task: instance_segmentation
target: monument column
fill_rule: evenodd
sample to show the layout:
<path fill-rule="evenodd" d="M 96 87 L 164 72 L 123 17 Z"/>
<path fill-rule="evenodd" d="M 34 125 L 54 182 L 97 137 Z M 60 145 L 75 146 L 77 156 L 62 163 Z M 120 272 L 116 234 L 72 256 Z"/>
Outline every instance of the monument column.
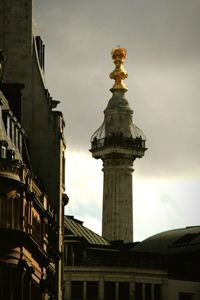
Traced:
<path fill-rule="evenodd" d="M 133 242 L 133 223 L 132 200 L 132 181 L 133 163 L 135 159 L 143 157 L 145 150 L 145 137 L 143 133 L 133 122 L 133 111 L 130 107 L 128 101 L 125 97 L 127 89 L 123 81 L 128 76 L 123 66 L 124 61 L 126 57 L 126 50 L 123 48 L 114 48 L 112 51 L 112 57 L 114 61 L 115 67 L 109 78 L 116 80 L 113 86 L 110 90 L 113 94 L 104 112 L 105 117 L 102 125 L 93 135 L 91 139 L 91 151 L 94 158 L 98 159 L 102 159 L 103 163 L 104 180 L 103 197 L 102 236 L 110 240 L 122 240 L 126 243 Z"/>

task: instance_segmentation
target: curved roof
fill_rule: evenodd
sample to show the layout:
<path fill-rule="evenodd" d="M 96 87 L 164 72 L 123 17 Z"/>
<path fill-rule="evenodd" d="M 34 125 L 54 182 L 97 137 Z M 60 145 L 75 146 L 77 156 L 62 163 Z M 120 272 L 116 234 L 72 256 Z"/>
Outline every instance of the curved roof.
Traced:
<path fill-rule="evenodd" d="M 64 220 L 65 234 L 64 232 L 65 237 L 73 237 L 84 238 L 89 244 L 96 245 L 110 245 L 110 242 L 105 239 L 89 229 L 83 226 L 83 222 L 74 218 L 73 216 L 64 216 Z"/>
<path fill-rule="evenodd" d="M 126 99 L 124 94 L 125 92 L 125 90 L 111 90 L 113 94 L 110 100 L 109 101 L 105 111 L 112 109 L 112 110 L 115 109 L 124 110 L 128 110 L 132 111 L 129 105 L 129 103 L 127 99 Z"/>
<path fill-rule="evenodd" d="M 133 249 L 134 252 L 151 253 L 165 254 L 180 253 L 192 252 L 200 250 L 200 226 L 194 226 L 166 231 L 152 236 L 137 244 Z"/>

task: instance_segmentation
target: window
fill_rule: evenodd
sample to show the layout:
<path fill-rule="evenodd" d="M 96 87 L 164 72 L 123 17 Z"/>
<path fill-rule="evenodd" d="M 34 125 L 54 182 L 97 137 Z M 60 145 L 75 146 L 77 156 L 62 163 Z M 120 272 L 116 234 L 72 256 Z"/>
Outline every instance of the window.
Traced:
<path fill-rule="evenodd" d="M 0 156 L 2 159 L 6 159 L 7 155 L 7 150 L 6 146 L 2 145 L 0 147 Z"/>
<path fill-rule="evenodd" d="M 10 131 L 10 121 L 11 123 L 10 117 L 11 116 L 7 115 L 7 121 L 6 119 L 7 123 L 7 134 L 10 138 L 11 129 Z"/>
<path fill-rule="evenodd" d="M 16 125 L 14 129 L 15 133 L 14 131 L 14 136 L 15 140 L 14 138 L 14 143 L 16 146 L 17 148 L 18 146 L 18 140 L 19 130 L 17 126 Z"/>
<path fill-rule="evenodd" d="M 41 299 L 40 293 L 40 289 L 39 285 L 37 285 L 32 279 L 31 282 L 31 298 L 34 299 Z M 26 299 L 25 297 L 24 299 Z"/>
<path fill-rule="evenodd" d="M 136 283 L 135 286 L 135 299 L 138 300 L 161 300 L 161 284 L 143 283 Z"/>
<path fill-rule="evenodd" d="M 13 213 L 12 213 L 14 220 L 13 219 L 14 223 L 14 229 L 20 230 L 21 228 L 21 203 L 19 195 L 15 195 L 12 199 L 13 203 Z"/>
<path fill-rule="evenodd" d="M 15 151 L 11 149 L 8 149 L 7 152 L 7 158 L 11 160 L 14 160 L 15 158 Z"/>
<path fill-rule="evenodd" d="M 83 282 L 81 281 L 72 281 L 71 284 L 71 300 L 82 300 L 83 298 Z"/>
<path fill-rule="evenodd" d="M 18 145 L 18 147 L 21 154 L 22 152 L 22 134 L 23 133 L 19 132 Z"/>
<path fill-rule="evenodd" d="M 136 283 L 135 286 L 135 299 L 139 300 L 143 300 L 142 293 L 142 283 Z"/>
<path fill-rule="evenodd" d="M 130 298 L 129 287 L 129 283 L 127 282 L 119 282 L 119 295 L 118 299 L 121 300 L 128 299 Z"/>
<path fill-rule="evenodd" d="M 45 51 L 45 47 L 40 36 L 36 36 L 36 47 L 38 56 L 39 64 L 41 69 L 44 70 L 44 61 Z"/>
<path fill-rule="evenodd" d="M 5 146 L 1 146 L 1 158 L 4 158 L 5 160 L 6 156 L 6 150 L 7 150 Z"/>
<path fill-rule="evenodd" d="M 7 141 L 3 140 L 1 140 L 0 143 L 0 158 L 5 159 L 7 158 L 7 148 L 8 144 Z"/>
<path fill-rule="evenodd" d="M 9 199 L 7 199 L 6 195 L 0 195 L 0 207 L 1 219 L 0 217 L 1 226 L 4 228 L 12 228 L 12 201 Z"/>
<path fill-rule="evenodd" d="M 193 294 L 189 293 L 181 293 L 180 291 L 179 296 L 179 300 L 193 300 Z"/>
<path fill-rule="evenodd" d="M 159 284 L 154 284 L 154 300 L 161 300 L 161 285 Z"/>
<path fill-rule="evenodd" d="M 8 197 L 5 195 L 0 195 L 0 223 L 1 227 L 9 229 L 15 229 L 19 230 L 21 227 L 21 217 L 20 202 L 20 198 L 18 194 L 14 194 L 14 195 Z"/>
<path fill-rule="evenodd" d="M 6 199 L 5 195 L 1 194 L 0 195 L 0 227 L 5 227 L 3 226 L 4 222 L 4 218 L 3 220 L 4 216 L 4 212 L 5 200 Z"/>
<path fill-rule="evenodd" d="M 24 224 L 24 228 L 27 233 L 28 231 L 28 204 L 26 200 L 24 203 L 24 210 L 23 214 Z"/>
<path fill-rule="evenodd" d="M 86 286 L 87 300 L 94 300 L 98 299 L 98 282 L 94 281 L 89 281 Z"/>
<path fill-rule="evenodd" d="M 200 235 L 200 233 L 198 232 L 196 233 L 190 233 L 186 234 L 180 238 L 176 241 L 173 243 L 176 245 L 188 244 L 189 243 L 194 239 Z"/>
<path fill-rule="evenodd" d="M 104 300 L 115 300 L 116 296 L 115 286 L 115 282 L 105 282 L 104 285 Z"/>
<path fill-rule="evenodd" d="M 11 120 L 11 122 L 10 126 L 11 124 L 10 129 L 10 136 L 12 143 L 15 143 L 15 125 L 13 120 Z"/>
<path fill-rule="evenodd" d="M 147 283 L 145 285 L 145 300 L 152 300 L 151 288 L 151 284 Z"/>

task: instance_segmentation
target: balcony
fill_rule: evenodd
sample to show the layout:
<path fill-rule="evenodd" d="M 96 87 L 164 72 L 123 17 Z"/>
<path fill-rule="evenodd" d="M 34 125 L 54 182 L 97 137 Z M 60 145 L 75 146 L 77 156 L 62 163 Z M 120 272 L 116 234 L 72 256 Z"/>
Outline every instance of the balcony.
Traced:
<path fill-rule="evenodd" d="M 99 149 L 107 147 L 117 147 L 129 149 L 141 150 L 145 151 L 146 150 L 145 145 L 145 140 L 140 137 L 134 137 L 136 138 L 130 137 L 125 137 L 121 134 L 112 134 L 111 136 L 103 138 L 97 139 L 95 136 L 91 142 L 91 150 Z"/>

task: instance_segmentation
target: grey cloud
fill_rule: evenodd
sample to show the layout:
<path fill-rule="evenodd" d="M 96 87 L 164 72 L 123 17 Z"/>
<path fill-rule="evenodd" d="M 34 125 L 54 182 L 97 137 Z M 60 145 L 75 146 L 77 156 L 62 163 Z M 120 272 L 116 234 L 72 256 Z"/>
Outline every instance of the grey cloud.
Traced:
<path fill-rule="evenodd" d="M 55 97 L 62 101 L 60 107 L 64 112 L 66 123 L 66 136 L 70 150 L 79 149 L 86 151 L 89 147 L 90 136 L 101 124 L 103 120 L 103 112 L 111 95 L 108 89 L 113 85 L 108 76 L 113 68 L 110 53 L 111 48 L 119 44 L 128 50 L 127 61 L 125 66 L 129 74 L 127 85 L 129 89 L 127 96 L 135 112 L 134 117 L 136 124 L 143 129 L 147 136 L 147 145 L 149 149 L 144 159 L 136 162 L 138 175 L 143 174 L 147 176 L 163 176 L 175 174 L 192 174 L 199 177 L 200 171 L 199 163 L 200 143 L 198 139 L 200 123 L 199 119 L 200 103 L 199 99 L 200 79 L 200 41 L 199 37 L 200 17 L 200 2 L 196 0 L 164 0 L 111 1 L 83 0 L 65 1 L 35 0 L 36 18 L 42 35 L 47 46 L 46 64 L 48 86 Z"/>

